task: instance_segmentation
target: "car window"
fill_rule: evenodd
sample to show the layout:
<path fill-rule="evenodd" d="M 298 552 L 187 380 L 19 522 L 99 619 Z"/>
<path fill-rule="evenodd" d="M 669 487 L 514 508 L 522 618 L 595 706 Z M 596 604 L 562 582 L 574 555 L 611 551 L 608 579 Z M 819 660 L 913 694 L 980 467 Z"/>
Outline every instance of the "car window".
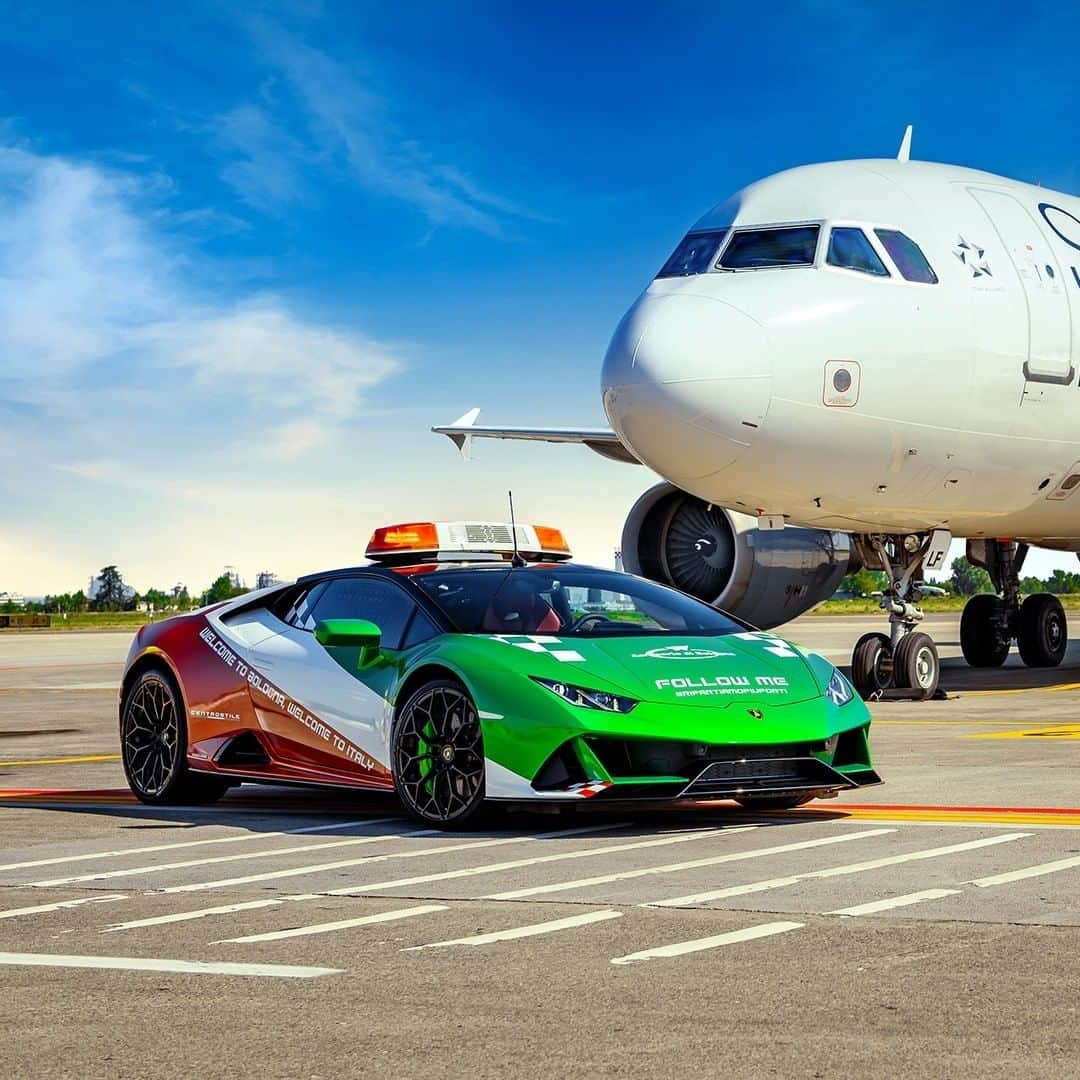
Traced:
<path fill-rule="evenodd" d="M 877 276 L 889 276 L 887 269 L 862 229 L 853 227 L 836 227 L 831 230 L 827 259 L 829 265 L 858 271 Z"/>
<path fill-rule="evenodd" d="M 787 228 L 777 228 L 736 232 L 724 252 L 718 264 L 721 269 L 757 269 L 809 265 L 813 265 L 819 232 L 819 225 Z"/>
<path fill-rule="evenodd" d="M 934 284 L 938 283 L 938 278 L 918 245 L 910 238 L 898 230 L 875 229 L 876 234 L 901 274 L 907 281 L 919 283 Z"/>
<path fill-rule="evenodd" d="M 685 634 L 721 634 L 741 632 L 747 628 L 713 607 L 655 583 L 623 573 L 569 565 L 556 567 L 540 566 L 502 571 L 484 570 L 452 570 L 426 575 L 415 582 L 440 608 L 460 632 L 501 635 L 557 634 L 561 636 L 645 636 L 673 632 Z"/>
<path fill-rule="evenodd" d="M 281 616 L 284 622 L 299 629 L 310 631 L 314 629 L 314 621 L 311 616 L 314 602 L 325 588 L 326 582 L 318 582 L 293 594 L 291 603 L 286 612 Z"/>
<path fill-rule="evenodd" d="M 694 275 L 704 273 L 712 266 L 719 248 L 727 234 L 727 230 L 691 233 L 684 238 L 656 276 L 660 278 Z"/>
<path fill-rule="evenodd" d="M 418 609 L 409 626 L 401 647 L 405 649 L 411 648 L 424 642 L 438 635 L 441 631 L 429 617 L 422 611 Z"/>
<path fill-rule="evenodd" d="M 310 617 L 312 629 L 320 621 L 331 619 L 366 619 L 378 625 L 382 633 L 382 643 L 385 648 L 399 649 L 406 626 L 416 605 L 402 590 L 391 582 L 372 577 L 334 579 L 328 582 L 315 602 Z"/>

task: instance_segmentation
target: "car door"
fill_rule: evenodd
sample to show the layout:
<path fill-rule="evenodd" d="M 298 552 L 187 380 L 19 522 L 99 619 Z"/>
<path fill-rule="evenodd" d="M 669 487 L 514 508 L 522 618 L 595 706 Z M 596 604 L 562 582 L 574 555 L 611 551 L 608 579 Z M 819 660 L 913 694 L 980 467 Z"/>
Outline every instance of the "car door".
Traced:
<path fill-rule="evenodd" d="M 393 712 L 386 697 L 398 677 L 402 665 L 400 649 L 407 630 L 417 617 L 426 619 L 413 600 L 398 584 L 384 577 L 360 574 L 321 580 L 296 597 L 277 634 L 260 642 L 252 654 L 260 676 L 251 686 L 261 727 L 274 741 L 275 757 L 331 781 L 338 772 L 374 786 L 389 787 L 389 730 Z M 356 650 L 325 648 L 315 638 L 314 629 L 324 619 L 366 619 L 378 625 L 383 634 L 379 653 L 360 665 Z"/>

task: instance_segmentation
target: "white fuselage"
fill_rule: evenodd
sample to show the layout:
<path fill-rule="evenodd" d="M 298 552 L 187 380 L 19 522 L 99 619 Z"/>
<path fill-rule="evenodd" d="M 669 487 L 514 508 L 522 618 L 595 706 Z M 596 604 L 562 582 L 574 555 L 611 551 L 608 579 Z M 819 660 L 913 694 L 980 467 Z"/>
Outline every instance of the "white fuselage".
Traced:
<path fill-rule="evenodd" d="M 692 232 L 732 228 L 724 244 L 741 229 L 814 224 L 820 231 L 813 265 L 724 270 L 713 261 L 703 273 L 657 278 L 635 303 L 616 330 L 603 367 L 604 408 L 617 434 L 639 459 L 678 487 L 723 507 L 835 531 L 908 533 L 943 527 L 958 536 L 1009 537 L 1065 549 L 1080 550 L 1080 480 L 1080 406 L 1080 199 L 964 168 L 888 159 L 806 166 L 765 179 L 704 215 Z M 861 227 L 889 276 L 828 265 L 831 228 Z M 932 284 L 906 280 L 875 229 L 899 230 L 918 245 L 939 280 Z"/>

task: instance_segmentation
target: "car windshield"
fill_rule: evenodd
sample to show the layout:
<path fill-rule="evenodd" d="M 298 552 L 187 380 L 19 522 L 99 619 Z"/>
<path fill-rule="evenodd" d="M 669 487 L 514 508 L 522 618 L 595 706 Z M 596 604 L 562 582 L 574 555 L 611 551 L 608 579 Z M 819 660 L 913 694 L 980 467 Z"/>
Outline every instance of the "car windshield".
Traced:
<path fill-rule="evenodd" d="M 698 635 L 718 635 L 745 631 L 747 627 L 712 607 L 676 591 L 624 573 L 567 565 L 545 565 L 503 570 L 453 569 L 414 577 L 411 581 L 436 603 L 459 632 L 479 634 L 557 634 L 561 636 L 643 636 L 672 633 Z"/>

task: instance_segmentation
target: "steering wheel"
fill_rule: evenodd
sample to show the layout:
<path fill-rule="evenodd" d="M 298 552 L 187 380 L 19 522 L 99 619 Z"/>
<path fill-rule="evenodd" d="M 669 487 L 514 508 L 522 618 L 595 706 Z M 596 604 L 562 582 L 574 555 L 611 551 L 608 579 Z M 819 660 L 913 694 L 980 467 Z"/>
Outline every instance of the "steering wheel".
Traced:
<path fill-rule="evenodd" d="M 573 622 L 566 632 L 573 632 L 582 628 L 591 622 L 609 622 L 608 616 L 604 613 L 591 612 L 583 615 Z"/>

